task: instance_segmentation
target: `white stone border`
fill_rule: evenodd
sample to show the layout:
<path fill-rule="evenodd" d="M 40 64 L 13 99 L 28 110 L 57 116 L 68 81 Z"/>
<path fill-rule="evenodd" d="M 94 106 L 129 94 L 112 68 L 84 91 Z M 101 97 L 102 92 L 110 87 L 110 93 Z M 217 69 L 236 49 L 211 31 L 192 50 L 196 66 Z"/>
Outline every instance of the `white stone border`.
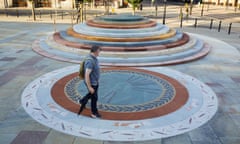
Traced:
<path fill-rule="evenodd" d="M 184 133 L 192 130 L 204 124 L 213 117 L 217 110 L 218 104 L 216 95 L 207 85 L 192 77 L 168 68 L 158 67 L 151 68 L 149 67 L 144 69 L 161 73 L 173 78 L 177 80 L 187 88 L 189 93 L 189 99 L 186 104 L 176 111 L 160 117 L 142 120 L 124 121 L 94 119 L 84 116 L 79 116 L 59 106 L 51 97 L 50 91 L 55 82 L 65 76 L 78 71 L 79 66 L 77 65 L 63 68 L 46 74 L 38 78 L 29 84 L 22 93 L 22 105 L 27 113 L 34 119 L 44 125 L 61 132 L 76 136 L 100 140 L 119 141 L 139 141 L 156 139 L 168 137 Z"/>

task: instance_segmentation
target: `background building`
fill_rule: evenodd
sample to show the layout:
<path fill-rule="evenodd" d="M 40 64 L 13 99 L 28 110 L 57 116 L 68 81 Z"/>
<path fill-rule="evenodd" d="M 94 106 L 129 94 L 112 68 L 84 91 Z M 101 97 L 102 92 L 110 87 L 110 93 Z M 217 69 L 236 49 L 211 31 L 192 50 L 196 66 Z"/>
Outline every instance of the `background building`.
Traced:
<path fill-rule="evenodd" d="M 54 8 L 75 8 L 78 0 L 34 0 L 35 4 L 35 7 L 39 7 Z M 31 7 L 31 2 L 30 4 L 29 0 L 0 0 L 1 2 L 0 4 L 0 8 L 19 7 Z M 240 0 L 196 0 L 198 1 L 201 3 L 201 2 L 218 5 L 223 5 L 227 6 L 240 7 Z M 107 2 L 112 1 L 113 1 L 113 4 L 119 3 L 120 5 L 121 6 L 124 0 L 86 0 L 89 1 L 90 5 L 94 6 L 102 6 L 106 5 Z M 185 2 L 185 0 L 170 0 L 168 1 L 177 2 Z M 163 2 L 164 0 L 155 0 L 157 1 Z M 151 0 L 144 0 L 145 2 L 149 1 L 153 1 Z M 195 0 L 194 0 L 191 1 L 195 2 L 197 1 Z M 190 0 L 186 0 L 190 2 L 191 0 Z M 115 1 L 120 1 L 118 2 Z"/>

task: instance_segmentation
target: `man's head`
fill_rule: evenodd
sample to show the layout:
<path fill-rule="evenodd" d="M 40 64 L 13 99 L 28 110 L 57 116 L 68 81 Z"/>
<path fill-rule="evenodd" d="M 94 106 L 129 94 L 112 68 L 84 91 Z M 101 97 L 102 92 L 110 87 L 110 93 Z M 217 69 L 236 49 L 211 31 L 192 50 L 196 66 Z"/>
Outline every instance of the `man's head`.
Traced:
<path fill-rule="evenodd" d="M 95 45 L 94 44 L 91 48 L 90 52 L 96 56 L 96 57 L 100 55 L 99 54 L 101 50 L 101 48 L 99 46 Z"/>

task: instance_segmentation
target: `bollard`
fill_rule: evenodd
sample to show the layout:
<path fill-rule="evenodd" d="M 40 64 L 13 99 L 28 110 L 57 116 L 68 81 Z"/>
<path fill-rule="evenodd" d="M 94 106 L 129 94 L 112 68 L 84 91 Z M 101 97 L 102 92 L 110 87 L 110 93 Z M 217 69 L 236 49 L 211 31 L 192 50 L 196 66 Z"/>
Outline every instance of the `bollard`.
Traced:
<path fill-rule="evenodd" d="M 190 7 L 190 15 L 192 15 L 193 3 L 193 1 L 191 0 Z"/>
<path fill-rule="evenodd" d="M 55 17 L 53 22 L 54 32 L 56 32 L 56 21 Z"/>
<path fill-rule="evenodd" d="M 203 12 L 204 8 L 202 3 L 201 15 L 202 16 L 203 16 Z"/>
<path fill-rule="evenodd" d="M 19 17 L 19 12 L 20 11 L 16 10 L 17 17 Z"/>
<path fill-rule="evenodd" d="M 71 12 L 71 26 L 73 27 L 74 14 L 74 12 Z"/>
<path fill-rule="evenodd" d="M 189 7 L 188 3 L 185 3 L 185 7 L 186 11 L 185 9 L 186 13 L 186 18 L 188 21 L 189 13 Z"/>
<path fill-rule="evenodd" d="M 141 2 L 140 6 L 139 10 L 140 9 L 141 12 L 143 10 L 143 6 Z"/>
<path fill-rule="evenodd" d="M 62 21 L 63 19 L 64 12 L 62 10 Z"/>
<path fill-rule="evenodd" d="M 157 16 L 158 12 L 158 7 L 156 3 L 155 8 L 155 16 Z"/>
<path fill-rule="evenodd" d="M 50 16 L 52 21 L 52 11 L 50 11 Z"/>
<path fill-rule="evenodd" d="M 9 10 L 5 9 L 5 13 L 8 18 L 8 11 Z"/>
<path fill-rule="evenodd" d="M 218 28 L 218 32 L 220 32 L 222 20 L 221 22 L 220 20 Z"/>
<path fill-rule="evenodd" d="M 182 8 L 181 6 L 180 11 L 179 17 L 180 19 L 184 17 L 183 16 Z"/>
<path fill-rule="evenodd" d="M 196 29 L 197 25 L 197 18 L 195 18 L 194 28 L 195 27 Z"/>
<path fill-rule="evenodd" d="M 167 4 L 165 0 L 164 2 L 164 6 L 163 19 L 163 24 L 165 25 L 166 14 L 166 10 Z"/>
<path fill-rule="evenodd" d="M 231 31 L 232 23 L 229 24 L 228 34 L 230 35 Z"/>
<path fill-rule="evenodd" d="M 30 10 L 28 14 L 29 16 L 30 19 L 32 15 L 32 12 Z"/>
<path fill-rule="evenodd" d="M 41 20 L 41 10 L 39 10 L 39 16 Z"/>
<path fill-rule="evenodd" d="M 211 19 L 210 25 L 210 29 L 212 29 L 213 21 L 213 19 Z"/>
<path fill-rule="evenodd" d="M 86 17 L 87 13 L 86 10 L 86 6 L 85 4 L 84 11 L 84 20 L 86 21 L 87 18 Z M 82 22 L 83 22 L 83 21 L 82 20 Z"/>
<path fill-rule="evenodd" d="M 183 17 L 180 17 L 180 27 L 182 28 Z"/>
<path fill-rule="evenodd" d="M 202 7 L 201 12 L 201 16 L 203 16 L 204 8 L 204 2 L 202 2 Z"/>

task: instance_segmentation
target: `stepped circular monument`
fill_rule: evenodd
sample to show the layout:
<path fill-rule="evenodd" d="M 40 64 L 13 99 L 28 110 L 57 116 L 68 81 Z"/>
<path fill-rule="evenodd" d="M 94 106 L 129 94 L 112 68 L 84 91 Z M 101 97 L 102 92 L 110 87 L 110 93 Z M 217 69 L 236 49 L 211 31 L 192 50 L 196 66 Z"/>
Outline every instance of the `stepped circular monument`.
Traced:
<path fill-rule="evenodd" d="M 86 109 L 79 115 L 77 115 L 80 106 L 78 102 L 88 92 L 83 80 L 78 78 L 79 65 L 70 66 L 47 73 L 32 81 L 25 89 L 22 94 L 22 105 L 28 114 L 34 119 L 44 125 L 61 132 L 76 136 L 99 140 L 110 141 L 142 141 L 170 137 L 188 132 L 201 126 L 211 119 L 217 111 L 218 103 L 216 95 L 207 85 L 192 77 L 171 69 L 164 67 L 157 67 L 160 65 L 165 65 L 182 63 L 198 59 L 208 54 L 210 50 L 210 46 L 202 40 L 203 37 L 175 30 L 147 18 L 141 16 L 123 15 L 110 15 L 106 16 L 101 16 L 81 24 L 77 24 L 66 30 L 57 32 L 44 38 L 37 40 L 33 43 L 33 50 L 45 56 L 55 59 L 74 63 L 78 63 L 84 59 L 92 45 L 99 45 L 102 49 L 101 55 L 98 58 L 101 65 L 101 77 L 99 81 L 99 91 L 98 110 L 102 116 L 100 120 L 91 118 L 90 102 L 86 105 Z M 129 66 L 142 66 L 137 68 Z"/>
<path fill-rule="evenodd" d="M 101 65 L 110 66 L 152 66 L 174 64 L 182 63 L 198 59 L 208 54 L 210 50 L 210 46 L 202 40 L 190 34 L 184 33 L 157 22 L 141 16 L 121 14 L 122 15 L 104 15 L 91 20 L 86 21 L 85 23 L 77 24 L 67 30 L 56 32 L 48 37 L 38 40 L 33 43 L 33 50 L 45 56 L 59 60 L 71 62 L 75 63 L 79 63 L 89 51 L 90 47 L 93 45 L 98 45 L 103 49 L 99 60 Z"/>

